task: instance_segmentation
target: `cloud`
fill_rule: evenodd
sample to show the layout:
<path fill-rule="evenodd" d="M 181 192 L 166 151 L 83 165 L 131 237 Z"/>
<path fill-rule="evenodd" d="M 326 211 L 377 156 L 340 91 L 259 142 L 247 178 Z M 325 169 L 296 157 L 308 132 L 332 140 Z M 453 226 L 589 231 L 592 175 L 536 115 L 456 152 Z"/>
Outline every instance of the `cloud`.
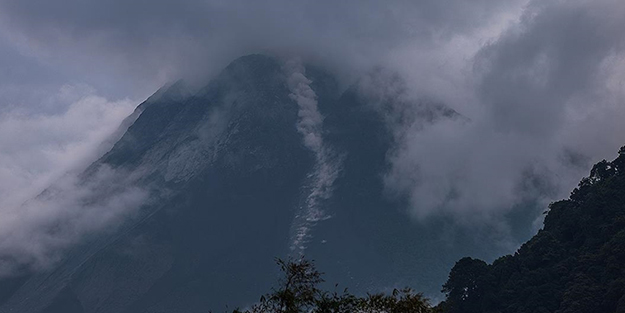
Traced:
<path fill-rule="evenodd" d="M 66 249 L 77 243 L 84 242 L 90 235 L 112 229 L 134 213 L 144 204 L 148 197 L 147 191 L 133 185 L 127 176 L 103 165 L 92 175 L 86 178 L 68 174 L 58 180 L 41 195 L 16 207 L 3 207 L 0 231 L 0 277 L 13 274 L 26 268 L 30 270 L 40 270 L 49 268 L 61 259 Z"/>
<path fill-rule="evenodd" d="M 55 113 L 35 113 L 18 107 L 0 115 L 0 147 L 0 173 L 0 207 L 14 207 L 35 196 L 68 171 L 86 167 L 98 157 L 98 153 L 107 152 L 99 150 L 100 144 L 119 127 L 121 120 L 130 114 L 134 108 L 134 102 L 127 100 L 112 102 L 95 95 L 93 89 L 87 86 L 73 86 L 65 85 L 48 101 L 61 103 L 65 110 Z"/>
<path fill-rule="evenodd" d="M 340 69 L 341 74 L 348 75 L 351 70 L 369 66 L 398 47 L 415 44 L 425 47 L 459 34 L 466 34 L 491 23 L 492 17 L 506 11 L 515 1 L 477 0 L 470 3 L 459 0 L 442 2 L 434 0 L 414 1 L 400 0 L 380 2 L 371 0 L 325 1 L 300 0 L 296 1 L 274 0 L 260 2 L 241 0 L 226 1 L 168 0 L 126 2 L 118 0 L 92 1 L 66 0 L 62 4 L 39 0 L 26 2 L 11 0 L 1 0 L 0 5 L 0 23 L 3 27 L 5 36 L 24 51 L 58 67 L 64 68 L 63 72 L 90 77 L 87 83 L 97 86 L 99 90 L 110 89 L 127 91 L 152 89 L 168 80 L 191 76 L 202 77 L 213 74 L 237 56 L 250 53 L 267 52 L 276 54 L 297 55 L 307 60 L 316 60 Z"/>
<path fill-rule="evenodd" d="M 517 206 L 533 199 L 542 202 L 540 210 L 544 210 L 546 203 L 566 196 L 588 170 L 590 163 L 612 157 L 625 140 L 625 93 L 622 87 L 622 75 L 625 64 L 625 40 L 623 36 L 625 5 L 620 1 L 603 0 L 599 1 L 532 1 L 524 9 L 519 19 L 494 39 L 481 46 L 465 64 L 471 67 L 470 71 L 456 71 L 462 78 L 427 89 L 431 96 L 441 98 L 470 119 L 470 124 L 450 119 L 423 129 L 408 125 L 400 126 L 405 136 L 389 159 L 392 166 L 386 177 L 387 187 L 410 197 L 413 215 L 423 218 L 435 214 L 455 216 L 462 223 L 504 216 Z M 539 216 L 538 212 L 527 212 Z"/>
<path fill-rule="evenodd" d="M 35 267 L 50 265 L 60 251 L 90 232 L 100 230 L 110 225 L 121 215 L 126 214 L 129 206 L 134 207 L 143 196 L 143 192 L 125 183 L 120 174 L 108 169 L 102 169 L 86 181 L 78 180 L 78 174 L 112 146 L 101 146 L 119 126 L 122 119 L 129 115 L 134 107 L 133 102 L 128 100 L 111 102 L 94 94 L 94 90 L 87 86 L 72 86 L 66 85 L 47 101 L 63 104 L 64 110 L 56 113 L 35 113 L 16 107 L 0 114 L 0 170 L 0 251 L 0 275 L 8 274 L 17 264 L 28 264 Z M 112 189 L 106 186 L 124 186 L 129 188 Z M 93 201 L 97 197 L 104 197 L 102 201 Z"/>

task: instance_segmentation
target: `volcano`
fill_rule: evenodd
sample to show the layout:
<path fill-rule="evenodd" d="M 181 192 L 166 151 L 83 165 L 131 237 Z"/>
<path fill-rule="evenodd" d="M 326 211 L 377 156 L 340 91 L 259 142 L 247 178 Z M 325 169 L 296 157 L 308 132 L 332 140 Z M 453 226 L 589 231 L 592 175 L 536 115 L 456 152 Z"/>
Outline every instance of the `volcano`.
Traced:
<path fill-rule="evenodd" d="M 397 134 L 390 125 L 394 123 L 418 123 L 424 127 L 449 119 L 464 120 L 460 114 L 440 103 L 424 100 L 407 100 L 400 92 L 389 92 L 378 83 L 379 72 L 370 73 L 367 84 L 359 83 L 342 89 L 332 74 L 322 68 L 294 60 L 286 61 L 263 55 L 248 55 L 235 60 L 203 88 L 194 90 L 181 81 L 165 86 L 139 106 L 126 121 L 113 147 L 79 176 L 82 181 L 90 182 L 104 169 L 123 174 L 124 180 L 106 180 L 94 202 L 116 196 L 110 190 L 131 185 L 144 191 L 149 196 L 115 229 L 91 235 L 67 251 L 52 267 L 35 271 L 26 270 L 14 277 L 6 278 L 0 285 L 0 312 L 133 312 L 203 312 L 245 306 L 257 301 L 259 295 L 270 288 L 277 275 L 274 258 L 305 257 L 315 260 L 328 282 L 358 293 L 406 285 L 435 296 L 455 261 L 465 255 L 499 254 L 458 231 L 451 239 L 442 237 L 445 220 L 433 219 L 427 223 L 416 223 L 405 210 L 406 202 L 388 195 L 384 186 L 384 175 L 388 168 L 388 156 L 397 144 Z"/>

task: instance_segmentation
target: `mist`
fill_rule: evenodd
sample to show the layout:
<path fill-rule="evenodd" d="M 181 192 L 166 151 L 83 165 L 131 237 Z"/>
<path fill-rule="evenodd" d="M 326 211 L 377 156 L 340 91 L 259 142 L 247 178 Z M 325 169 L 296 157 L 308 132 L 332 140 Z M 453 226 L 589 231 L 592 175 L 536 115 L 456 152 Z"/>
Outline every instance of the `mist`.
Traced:
<path fill-rule="evenodd" d="M 124 220 L 133 216 L 148 199 L 148 192 L 141 188 L 133 185 L 126 174 L 115 171 L 104 165 L 88 178 L 66 175 L 57 180 L 40 195 L 11 210 L 3 209 L 0 236 L 0 277 L 18 274 L 28 271 L 38 271 L 48 269 L 62 259 L 67 249 L 77 244 L 87 242 L 91 235 L 114 231 Z"/>
<path fill-rule="evenodd" d="M 87 179 L 78 177 L 81 171 L 113 146 L 105 143 L 120 126 L 119 122 L 131 113 L 134 106 L 131 100 L 112 102 L 93 94 L 93 90 L 87 86 L 73 86 L 65 85 L 48 101 L 62 103 L 65 108 L 52 114 L 28 114 L 26 109 L 12 108 L 0 115 L 0 169 L 0 213 L 2 217 L 0 224 L 0 276 L 13 274 L 20 268 L 42 269 L 54 264 L 64 250 L 90 234 L 113 226 L 121 222 L 120 217 L 133 212 L 146 199 L 143 190 L 130 186 L 124 175 L 109 168 L 103 168 Z M 122 189 L 112 190 L 110 184 Z"/>

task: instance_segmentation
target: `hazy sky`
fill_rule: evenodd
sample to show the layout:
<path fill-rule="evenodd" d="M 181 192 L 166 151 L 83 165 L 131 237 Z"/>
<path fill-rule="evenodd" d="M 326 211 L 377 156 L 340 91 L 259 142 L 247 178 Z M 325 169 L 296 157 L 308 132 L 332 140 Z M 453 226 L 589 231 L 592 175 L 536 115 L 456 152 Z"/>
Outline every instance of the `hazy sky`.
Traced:
<path fill-rule="evenodd" d="M 461 217 L 458 221 L 492 221 L 507 213 L 516 204 L 535 198 L 546 203 L 567 195 L 594 161 L 612 157 L 625 142 L 625 3 L 621 0 L 446 0 L 326 1 L 280 0 L 258 1 L 230 0 L 129 1 L 115 0 L 0 0 L 0 214 L 6 215 L 67 171 L 89 163 L 99 144 L 135 106 L 166 82 L 183 77 L 199 82 L 209 78 L 237 56 L 258 52 L 296 58 L 326 66 L 347 85 L 378 65 L 403 76 L 408 92 L 402 97 L 443 102 L 469 119 L 470 123 L 449 121 L 424 129 L 415 125 L 393 125 L 400 140 L 388 157 L 391 168 L 384 176 L 390 194 L 410 198 L 410 214 L 422 220 L 435 213 Z M 375 87 L 389 92 L 384 84 Z"/>

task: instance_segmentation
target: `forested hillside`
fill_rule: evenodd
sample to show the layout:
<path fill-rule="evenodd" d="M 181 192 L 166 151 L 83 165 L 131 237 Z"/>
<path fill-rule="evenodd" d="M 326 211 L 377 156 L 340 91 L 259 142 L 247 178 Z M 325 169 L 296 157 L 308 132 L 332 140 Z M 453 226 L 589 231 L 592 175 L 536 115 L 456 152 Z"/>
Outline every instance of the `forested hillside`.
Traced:
<path fill-rule="evenodd" d="M 515 254 L 502 257 L 490 265 L 480 260 L 465 258 L 456 263 L 443 290 L 447 295 L 447 300 L 440 305 L 444 312 L 454 313 L 491 312 L 551 312 L 564 313 L 583 312 L 588 313 L 625 312 L 625 146 L 619 152 L 619 157 L 611 162 L 603 160 L 593 167 L 589 177 L 583 179 L 568 199 L 552 203 L 549 207 L 542 230 L 518 250 Z"/>

